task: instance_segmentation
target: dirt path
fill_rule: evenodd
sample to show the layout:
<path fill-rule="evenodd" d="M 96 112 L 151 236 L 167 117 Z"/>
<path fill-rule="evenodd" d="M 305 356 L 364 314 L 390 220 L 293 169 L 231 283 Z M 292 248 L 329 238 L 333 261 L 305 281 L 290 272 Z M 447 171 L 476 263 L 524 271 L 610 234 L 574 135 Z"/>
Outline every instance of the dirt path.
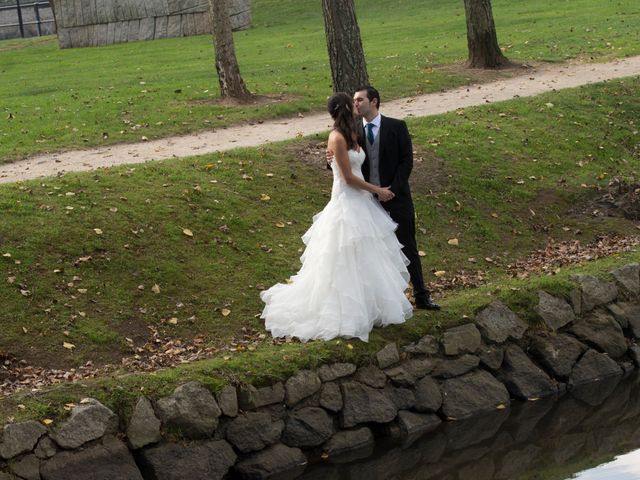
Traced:
<path fill-rule="evenodd" d="M 198 134 L 167 138 L 135 144 L 121 144 L 89 150 L 71 151 L 36 156 L 17 162 L 0 166 L 0 184 L 60 174 L 72 171 L 84 171 L 104 167 L 203 154 L 243 147 L 255 147 L 266 143 L 290 139 L 300 135 L 305 136 L 327 131 L 330 127 L 330 119 L 326 113 L 318 113 L 303 117 L 279 119 L 252 125 L 240 125 Z M 402 119 L 409 116 L 429 116 L 462 108 L 521 97 L 534 96 L 545 92 L 617 78 L 640 75 L 640 55 L 603 64 L 568 64 L 548 65 L 522 70 L 523 74 L 510 78 L 482 84 L 463 87 L 444 92 L 400 99 L 383 103 L 382 113 Z"/>

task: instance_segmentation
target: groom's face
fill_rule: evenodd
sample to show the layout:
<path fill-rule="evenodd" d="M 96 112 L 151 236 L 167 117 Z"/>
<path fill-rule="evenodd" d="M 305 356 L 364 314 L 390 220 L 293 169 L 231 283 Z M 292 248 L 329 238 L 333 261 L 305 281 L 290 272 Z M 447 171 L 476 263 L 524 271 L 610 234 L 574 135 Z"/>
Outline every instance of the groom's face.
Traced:
<path fill-rule="evenodd" d="M 372 104 L 367 95 L 367 90 L 362 90 L 354 93 L 354 109 L 356 114 L 364 117 L 368 119 L 375 117 L 375 104 Z"/>

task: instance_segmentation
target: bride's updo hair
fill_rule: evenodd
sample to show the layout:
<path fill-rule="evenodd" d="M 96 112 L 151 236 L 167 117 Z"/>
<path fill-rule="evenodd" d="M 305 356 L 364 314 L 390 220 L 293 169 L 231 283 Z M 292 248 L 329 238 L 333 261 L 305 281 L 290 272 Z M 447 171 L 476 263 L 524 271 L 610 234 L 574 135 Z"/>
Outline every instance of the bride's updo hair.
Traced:
<path fill-rule="evenodd" d="M 347 143 L 349 149 L 357 149 L 357 134 L 356 125 L 353 112 L 353 100 L 350 95 L 343 92 L 338 92 L 331 96 L 328 101 L 327 106 L 328 111 L 334 121 L 334 129 L 341 133 Z"/>

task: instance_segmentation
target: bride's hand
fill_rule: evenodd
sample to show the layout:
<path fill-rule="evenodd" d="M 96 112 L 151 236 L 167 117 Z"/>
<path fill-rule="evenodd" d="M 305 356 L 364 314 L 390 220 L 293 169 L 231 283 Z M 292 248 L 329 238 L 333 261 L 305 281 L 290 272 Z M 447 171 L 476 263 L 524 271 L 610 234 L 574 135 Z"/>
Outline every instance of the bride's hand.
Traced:
<path fill-rule="evenodd" d="M 395 194 L 390 190 L 390 187 L 380 187 L 378 191 L 376 193 L 380 201 L 385 202 L 390 200 L 394 198 Z"/>

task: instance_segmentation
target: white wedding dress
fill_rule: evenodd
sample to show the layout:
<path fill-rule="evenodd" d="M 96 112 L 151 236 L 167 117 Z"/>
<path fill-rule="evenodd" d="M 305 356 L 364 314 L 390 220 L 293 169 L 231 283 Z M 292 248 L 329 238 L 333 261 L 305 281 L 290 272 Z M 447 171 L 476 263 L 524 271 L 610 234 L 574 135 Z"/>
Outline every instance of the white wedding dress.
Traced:
<path fill-rule="evenodd" d="M 346 185 L 337 164 L 333 161 L 333 187 L 330 201 L 320 213 L 314 216 L 312 225 L 302 238 L 307 247 L 301 257 L 302 267 L 286 284 L 277 284 L 260 294 L 266 305 L 261 316 L 265 321 L 265 328 L 275 337 L 295 336 L 302 341 L 314 339 L 328 340 L 337 337 L 358 338 L 366 342 L 373 327 L 402 323 L 412 315 L 412 307 L 404 293 L 410 279 L 406 266 L 408 262 L 394 233 L 396 225 L 370 192 Z M 348 155 L 353 173 L 362 179 L 361 166 L 365 157 L 364 151 L 349 150 Z"/>

